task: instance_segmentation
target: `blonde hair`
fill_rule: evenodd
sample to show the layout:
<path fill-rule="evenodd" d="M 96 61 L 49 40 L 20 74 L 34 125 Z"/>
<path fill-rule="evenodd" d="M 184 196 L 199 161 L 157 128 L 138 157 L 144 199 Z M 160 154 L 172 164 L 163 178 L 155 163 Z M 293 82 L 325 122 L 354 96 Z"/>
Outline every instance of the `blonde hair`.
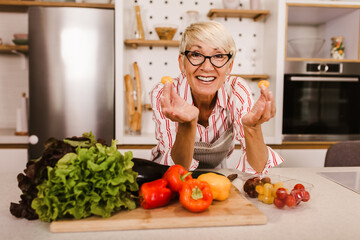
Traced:
<path fill-rule="evenodd" d="M 222 24 L 218 22 L 214 21 L 206 21 L 204 22 L 200 22 L 194 23 L 187 27 L 184 33 L 183 33 L 179 49 L 179 52 L 182 53 L 188 48 L 192 47 L 198 40 L 205 43 L 215 48 L 219 48 L 223 49 L 227 53 L 232 54 L 232 58 L 230 61 L 234 60 L 236 52 L 236 46 L 232 36 Z"/>

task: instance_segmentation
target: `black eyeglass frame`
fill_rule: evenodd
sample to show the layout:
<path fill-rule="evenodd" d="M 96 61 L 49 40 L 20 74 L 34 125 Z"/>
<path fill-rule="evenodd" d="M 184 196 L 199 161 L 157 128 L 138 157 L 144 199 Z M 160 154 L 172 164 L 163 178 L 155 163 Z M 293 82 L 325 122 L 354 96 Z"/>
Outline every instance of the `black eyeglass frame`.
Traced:
<path fill-rule="evenodd" d="M 228 53 L 229 54 L 216 54 L 212 56 L 206 56 L 200 53 L 192 51 L 185 50 L 185 51 L 181 53 L 181 54 L 185 55 L 189 62 L 194 66 L 198 66 L 204 63 L 206 60 L 208 58 L 210 62 L 214 67 L 219 68 L 220 68 L 226 65 L 232 57 L 232 54 Z M 216 65 L 212 63 L 211 58 L 215 56 L 217 56 L 218 55 L 224 55 L 228 56 L 228 59 L 224 64 L 220 66 L 216 66 Z M 193 64 L 190 60 L 188 56 L 188 53 L 195 53 L 200 55 L 204 57 L 204 59 L 201 63 L 197 64 Z"/>

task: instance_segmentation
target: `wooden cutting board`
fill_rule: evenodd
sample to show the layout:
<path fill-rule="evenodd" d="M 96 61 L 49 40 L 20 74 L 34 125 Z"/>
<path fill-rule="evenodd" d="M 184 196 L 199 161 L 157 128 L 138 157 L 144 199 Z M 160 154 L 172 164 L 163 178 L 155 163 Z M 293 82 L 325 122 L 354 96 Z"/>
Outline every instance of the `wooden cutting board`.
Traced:
<path fill-rule="evenodd" d="M 228 199 L 224 201 L 213 201 L 213 203 L 206 211 L 199 213 L 193 213 L 183 208 L 179 202 L 175 201 L 164 207 L 160 208 L 147 210 L 140 207 L 134 210 L 128 211 L 120 211 L 109 218 L 91 217 L 80 220 L 67 220 L 55 221 L 50 224 L 50 232 L 80 232 L 99 231 L 122 230 L 147 229 L 174 228 L 199 227 L 228 226 L 266 224 L 267 220 L 266 216 L 261 212 L 232 185 Z"/>

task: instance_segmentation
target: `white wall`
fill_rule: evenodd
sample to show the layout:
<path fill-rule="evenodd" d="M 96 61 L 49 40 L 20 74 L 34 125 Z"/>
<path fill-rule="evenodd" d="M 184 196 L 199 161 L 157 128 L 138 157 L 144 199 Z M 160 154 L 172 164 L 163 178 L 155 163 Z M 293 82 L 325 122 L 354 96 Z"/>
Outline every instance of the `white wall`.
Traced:
<path fill-rule="evenodd" d="M 127 120 L 126 115 L 125 90 L 123 84 L 123 78 L 127 73 L 134 77 L 133 62 L 138 62 L 143 93 L 142 99 L 144 103 L 150 104 L 150 92 L 154 85 L 159 82 L 162 76 L 167 75 L 174 77 L 178 76 L 180 72 L 177 59 L 178 55 L 178 47 L 140 47 L 134 49 L 123 44 L 124 39 L 131 38 L 135 38 L 135 31 L 136 25 L 133 1 L 124 1 L 116 0 L 116 6 L 122 6 L 122 9 L 116 8 L 116 45 L 117 52 L 116 59 L 121 59 L 116 64 L 117 105 L 116 112 L 116 138 L 120 140 L 120 144 L 154 144 L 154 124 L 151 118 L 152 112 L 144 112 L 142 118 L 142 128 L 140 137 L 129 136 L 126 130 Z M 264 71 L 265 64 L 272 65 L 266 69 L 276 69 L 274 55 L 269 62 L 264 62 L 264 41 L 268 42 L 270 37 L 275 36 L 264 36 L 266 26 L 263 20 L 256 22 L 251 19 L 245 18 L 215 18 L 214 20 L 221 22 L 231 32 L 237 46 L 237 54 L 234 61 L 234 66 L 232 70 L 232 74 L 266 74 L 273 75 L 273 72 Z M 141 16 L 146 39 L 158 39 L 154 27 L 156 23 L 163 22 L 178 25 L 178 30 L 174 37 L 174 40 L 181 40 L 180 32 L 183 32 L 187 24 L 187 18 L 186 11 L 191 10 L 195 10 L 199 12 L 199 20 L 210 20 L 206 15 L 210 9 L 217 8 L 223 8 L 222 0 L 192 1 L 178 1 L 174 0 L 164 1 L 156 1 L 138 0 L 136 4 L 140 4 Z M 281 139 L 281 129 L 274 127 L 276 120 L 272 120 L 262 125 L 266 143 L 280 143 Z M 257 86 L 257 82 L 248 81 L 254 95 L 254 99 L 258 99 L 260 94 Z M 240 1 L 242 9 L 249 9 L 249 0 Z M 275 79 L 269 79 L 274 82 L 271 85 L 272 90 L 275 90 Z M 278 142 L 274 141 L 276 133 L 278 136 Z M 263 5 L 262 9 L 267 8 L 262 0 Z M 271 13 L 269 18 L 276 16 Z"/>
<path fill-rule="evenodd" d="M 8 54 L 1 53 L 0 56 L 0 128 L 16 128 L 16 108 L 20 107 L 20 100 L 23 91 L 28 95 L 28 60 L 24 55 Z M 3 44 L 12 44 L 13 34 L 18 33 L 28 33 L 28 21 L 26 13 L 12 13 L 0 12 L 0 38 L 2 38 Z"/>

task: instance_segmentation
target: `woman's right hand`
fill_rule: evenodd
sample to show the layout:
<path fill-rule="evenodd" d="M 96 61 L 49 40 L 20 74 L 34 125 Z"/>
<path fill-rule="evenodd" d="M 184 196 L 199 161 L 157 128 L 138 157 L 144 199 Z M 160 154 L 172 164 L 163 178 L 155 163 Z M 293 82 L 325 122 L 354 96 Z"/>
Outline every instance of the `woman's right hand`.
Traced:
<path fill-rule="evenodd" d="M 171 83 L 166 82 L 163 90 L 163 94 L 160 100 L 162 112 L 166 117 L 175 122 L 184 123 L 193 122 L 197 123 L 199 112 L 198 108 L 194 106 L 189 104 L 182 98 L 177 94 L 173 87 Z"/>

